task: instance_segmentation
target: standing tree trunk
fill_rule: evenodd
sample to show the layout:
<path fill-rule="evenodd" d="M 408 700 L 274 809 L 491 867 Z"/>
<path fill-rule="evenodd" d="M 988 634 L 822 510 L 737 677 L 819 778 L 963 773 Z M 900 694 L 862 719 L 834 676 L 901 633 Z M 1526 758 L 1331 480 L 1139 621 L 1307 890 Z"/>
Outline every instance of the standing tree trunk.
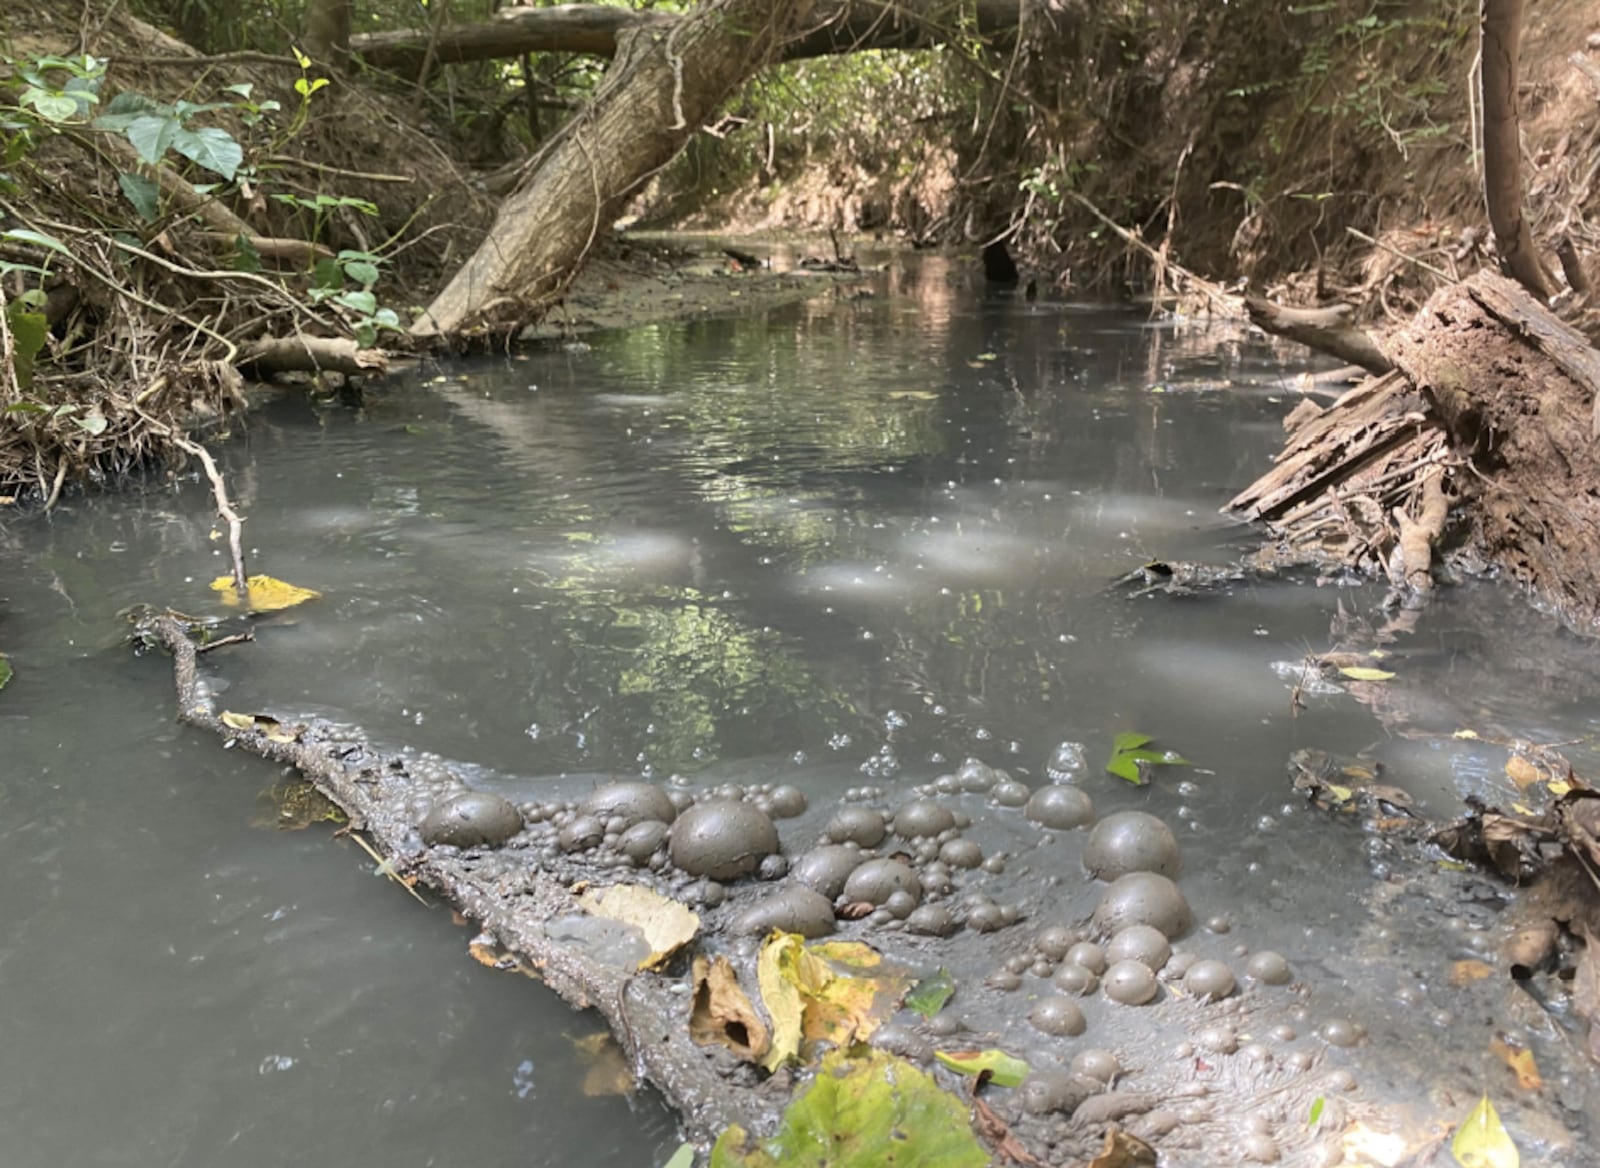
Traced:
<path fill-rule="evenodd" d="M 1486 208 L 1504 270 L 1544 303 L 1551 298 L 1549 279 L 1538 257 L 1522 207 L 1522 185 L 1520 175 L 1521 146 L 1518 104 L 1518 71 L 1520 36 L 1523 20 L 1523 0 L 1482 0 L 1480 14 L 1480 69 L 1483 122 L 1484 185 Z"/>
<path fill-rule="evenodd" d="M 810 0 L 711 0 L 669 30 L 642 29 L 623 37 L 617 56 L 588 109 L 577 115 L 538 157 L 516 192 L 505 201 L 491 233 L 412 328 L 415 335 L 457 335 L 467 331 L 504 331 L 534 321 L 563 294 L 596 239 L 611 226 L 635 191 L 679 152 L 699 126 L 733 93 L 775 56 L 783 42 L 810 9 Z"/>
<path fill-rule="evenodd" d="M 343 71 L 348 66 L 353 19 L 353 0 L 309 0 L 306 11 L 302 51 L 317 64 Z"/>

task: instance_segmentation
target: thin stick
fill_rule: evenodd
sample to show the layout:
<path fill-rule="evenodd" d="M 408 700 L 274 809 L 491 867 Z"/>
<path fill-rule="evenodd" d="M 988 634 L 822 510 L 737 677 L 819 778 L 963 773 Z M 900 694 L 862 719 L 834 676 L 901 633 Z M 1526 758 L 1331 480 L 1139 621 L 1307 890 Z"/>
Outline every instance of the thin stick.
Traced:
<path fill-rule="evenodd" d="M 249 605 L 249 592 L 242 543 L 242 520 L 233 507 L 228 497 L 226 485 L 210 453 L 202 446 L 185 437 L 173 435 L 174 443 L 201 462 L 211 484 L 218 513 L 228 523 L 235 589 L 241 605 Z"/>
<path fill-rule="evenodd" d="M 1370 245 L 1376 247 L 1412 264 L 1448 282 L 1454 282 L 1454 278 L 1448 273 L 1389 244 L 1374 238 L 1351 226 L 1347 226 L 1346 231 L 1353 236 Z"/>

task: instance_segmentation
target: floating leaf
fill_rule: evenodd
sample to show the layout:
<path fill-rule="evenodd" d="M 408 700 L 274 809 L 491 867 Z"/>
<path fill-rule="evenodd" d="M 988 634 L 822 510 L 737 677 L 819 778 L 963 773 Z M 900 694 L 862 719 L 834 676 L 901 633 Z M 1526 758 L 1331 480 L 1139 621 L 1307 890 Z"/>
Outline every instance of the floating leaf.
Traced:
<path fill-rule="evenodd" d="M 1451 1144 L 1452 1155 L 1463 1168 L 1519 1168 L 1520 1157 L 1489 1098 L 1485 1093 L 1479 1103 L 1457 1130 Z"/>
<path fill-rule="evenodd" d="M 578 1062 L 584 1069 L 584 1077 L 580 1089 L 582 1095 L 589 1098 L 626 1096 L 631 1095 L 635 1086 L 635 1079 L 620 1046 L 609 1031 L 602 1030 L 581 1038 L 571 1039 L 578 1056 Z"/>
<path fill-rule="evenodd" d="M 270 612 L 289 608 L 320 597 L 321 593 L 289 584 L 266 575 L 257 575 L 248 578 L 248 609 L 255 612 Z M 210 585 L 211 589 L 221 594 L 222 603 L 230 607 L 239 607 L 239 600 L 232 576 L 224 576 L 216 578 Z"/>
<path fill-rule="evenodd" d="M 1522 755 L 1512 754 L 1505 764 L 1505 773 L 1520 791 L 1542 780 L 1544 773 L 1532 762 Z"/>
<path fill-rule="evenodd" d="M 1480 736 L 1477 732 L 1470 729 L 1464 729 L 1454 732 L 1452 737 L 1457 739 L 1472 740 L 1480 740 Z"/>
<path fill-rule="evenodd" d="M 1449 983 L 1454 986 L 1461 986 L 1489 978 L 1495 974 L 1495 969 L 1483 961 L 1469 959 L 1453 962 L 1449 975 Z"/>
<path fill-rule="evenodd" d="M 923 1164 L 940 1168 L 983 1168 L 990 1159 L 973 1134 L 965 1105 L 917 1067 L 886 1052 L 870 1050 L 858 1058 L 840 1050 L 828 1052 L 814 1081 L 787 1106 L 776 1134 L 752 1147 L 746 1132 L 736 1124 L 724 1131 L 712 1149 L 711 1168 L 909 1168 Z"/>
<path fill-rule="evenodd" d="M 693 1168 L 695 1147 L 690 1143 L 682 1143 L 662 1168 Z"/>
<path fill-rule="evenodd" d="M 1362 666 L 1346 666 L 1339 669 L 1340 674 L 1352 680 L 1368 682 L 1386 681 L 1396 677 L 1395 673 L 1377 668 Z"/>
<path fill-rule="evenodd" d="M 947 969 L 941 966 L 933 976 L 920 980 L 905 1000 L 905 1006 L 925 1018 L 931 1018 L 939 1012 L 955 992 L 955 982 Z"/>
<path fill-rule="evenodd" d="M 11 680 L 14 674 L 13 669 L 8 660 L 4 655 L 0 655 L 0 689 L 3 689 Z"/>
<path fill-rule="evenodd" d="M 1190 761 L 1176 752 L 1153 749 L 1150 745 L 1155 741 L 1150 735 L 1134 732 L 1122 732 L 1114 738 L 1112 755 L 1105 767 L 1107 772 L 1137 785 L 1147 782 L 1147 777 L 1143 772 L 1144 767 L 1167 765 L 1193 765 Z"/>
<path fill-rule="evenodd" d="M 742 1058 L 751 1061 L 760 1060 L 770 1048 L 771 1040 L 767 1027 L 739 984 L 735 970 L 726 957 L 718 956 L 713 962 L 700 954 L 694 958 L 692 970 L 694 997 L 689 1026 L 690 1039 L 701 1045 L 716 1043 L 726 1046 Z"/>
<path fill-rule="evenodd" d="M 985 1071 L 990 1072 L 992 1082 L 1001 1087 L 1014 1087 L 1020 1084 L 1029 1072 L 1030 1066 L 1025 1061 L 1002 1050 L 992 1048 L 978 1051 L 935 1052 L 935 1056 L 941 1064 L 965 1075 L 975 1075 Z"/>
<path fill-rule="evenodd" d="M 1307 1123 L 1307 1127 L 1315 1127 L 1318 1123 L 1323 1113 L 1325 1106 L 1325 1097 L 1319 1095 L 1314 1100 L 1311 1107 Z"/>

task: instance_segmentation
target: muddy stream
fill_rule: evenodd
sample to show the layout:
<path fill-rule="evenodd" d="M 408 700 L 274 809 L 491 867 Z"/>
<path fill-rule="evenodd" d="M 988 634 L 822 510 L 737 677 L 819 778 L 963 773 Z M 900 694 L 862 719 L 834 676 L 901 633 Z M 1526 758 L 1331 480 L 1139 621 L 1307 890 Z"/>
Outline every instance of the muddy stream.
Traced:
<path fill-rule="evenodd" d="M 1299 355 L 1201 325 L 1148 325 L 1137 313 L 988 294 L 951 261 L 909 260 L 869 285 L 768 312 L 592 335 L 582 344 L 415 372 L 350 403 L 279 394 L 221 447 L 256 570 L 322 591 L 324 599 L 262 621 L 257 643 L 218 669 L 219 705 L 351 722 L 386 749 L 408 747 L 483 767 L 515 800 L 572 799 L 615 777 L 692 790 L 759 783 L 797 787 L 812 810 L 783 831 L 786 852 L 805 851 L 837 805 L 897 810 L 923 785 L 965 814 L 990 866 L 949 875 L 990 889 L 1019 920 L 990 934 L 992 960 L 924 936 L 916 949 L 964 979 L 947 1024 L 988 1036 L 1056 990 L 1038 930 L 1087 917 L 1096 900 L 1079 855 L 990 788 L 976 795 L 944 777 L 974 758 L 1032 790 L 1067 776 L 1104 815 L 1132 809 L 1158 815 L 1175 831 L 1195 927 L 1176 947 L 1235 969 L 1243 991 L 1211 1016 L 1193 1001 L 1131 1024 L 1139 1009 L 1086 996 L 1087 1043 L 1116 1054 L 1129 1089 L 1161 1092 L 1219 1066 L 1280 1125 L 1305 1127 L 1311 1102 L 1337 1096 L 1350 1123 L 1370 1101 L 1414 1140 L 1455 1123 L 1488 1090 L 1528 1159 L 1580 1166 L 1596 1094 L 1566 1035 L 1501 978 L 1453 984 L 1472 961 L 1492 964 L 1508 890 L 1308 804 L 1292 787 L 1288 759 L 1305 749 L 1378 764 L 1424 815 L 1450 818 L 1468 795 L 1507 800 L 1506 752 L 1455 731 L 1573 742 L 1595 734 L 1600 671 L 1586 646 L 1493 583 L 1466 581 L 1419 615 L 1387 660 L 1397 677 L 1380 703 L 1313 686 L 1293 716 L 1294 663 L 1344 633 L 1393 621 L 1380 586 L 1294 574 L 1181 597 L 1108 587 L 1147 559 L 1230 561 L 1251 541 L 1216 508 L 1269 464 L 1304 366 Z M 128 651 L 120 611 L 139 602 L 215 612 L 209 581 L 228 570 L 205 488 L 187 478 L 0 525 L 0 644 L 17 670 L 0 703 L 0 1112 L 7 1168 L 77 1165 L 661 1165 L 679 1141 L 674 1116 L 651 1091 L 619 1096 L 596 1021 L 531 982 L 475 964 L 447 906 L 419 906 L 328 824 L 278 831 L 277 768 L 175 725 L 166 662 Z M 1189 759 L 1139 788 L 1103 772 L 1115 735 L 1138 731 Z M 1200 1097 L 1165 1099 L 1169 1164 L 1220 1163 Z M 1332 1163 L 1329 1141 L 1238 1120 L 1236 1146 L 1290 1163 Z M 1544 1087 L 1523 1091 L 1491 1045 L 1498 1036 L 1534 1050 Z M 1294 985 L 1244 984 L 1250 955 L 1280 953 Z M 939 1040 L 899 1024 L 909 1053 Z M 1594 753 L 1581 741 L 1567 753 L 1592 778 Z M 1076 1147 L 1045 1124 L 1034 1147 Z"/>

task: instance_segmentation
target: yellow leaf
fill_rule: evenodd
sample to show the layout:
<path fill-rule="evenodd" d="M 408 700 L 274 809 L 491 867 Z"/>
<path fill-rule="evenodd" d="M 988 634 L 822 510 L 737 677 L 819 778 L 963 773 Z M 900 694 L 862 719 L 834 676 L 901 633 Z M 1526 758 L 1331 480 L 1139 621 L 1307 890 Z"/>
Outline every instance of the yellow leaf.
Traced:
<path fill-rule="evenodd" d="M 860 942 L 823 942 L 808 947 L 797 934 L 775 933 L 764 945 L 757 963 L 762 999 L 774 1024 L 773 1047 L 765 1064 L 772 1070 L 789 1058 L 800 1058 L 802 1040 L 827 1043 L 839 1047 L 867 1038 L 897 1006 L 911 982 L 906 971 L 886 967 L 879 952 Z"/>
<path fill-rule="evenodd" d="M 652 952 L 639 963 L 638 969 L 656 969 L 665 962 L 683 945 L 692 940 L 698 931 L 699 917 L 679 902 L 663 896 L 646 887 L 635 885 L 618 885 L 605 888 L 589 888 L 579 898 L 580 905 L 593 915 L 617 921 L 638 928 L 643 934 Z"/>
<path fill-rule="evenodd" d="M 255 612 L 272 612 L 292 607 L 321 596 L 319 592 L 298 587 L 265 575 L 257 575 L 248 578 L 248 609 Z M 212 590 L 219 593 L 222 603 L 230 607 L 238 607 L 240 603 L 232 576 L 222 576 L 213 581 L 210 586 Z"/>
<path fill-rule="evenodd" d="M 242 731 L 252 730 L 254 726 L 254 716 L 230 711 L 222 711 L 218 717 L 223 723 L 231 728 Z"/>
<path fill-rule="evenodd" d="M 735 970 L 726 957 L 718 956 L 714 962 L 701 955 L 695 955 L 692 969 L 694 995 L 689 1027 L 690 1038 L 700 1045 L 718 1043 L 726 1046 L 739 1056 L 750 1061 L 761 1060 L 770 1048 L 770 1036 L 765 1024 L 739 984 Z"/>
<path fill-rule="evenodd" d="M 1520 1157 L 1486 1093 L 1467 1118 L 1457 1130 L 1451 1144 L 1451 1151 L 1461 1168 L 1520 1168 Z"/>
<path fill-rule="evenodd" d="M 1476 732 L 1470 729 L 1463 729 L 1455 732 L 1452 736 L 1457 739 L 1476 740 L 1480 740 L 1480 735 Z"/>
<path fill-rule="evenodd" d="M 1538 782 L 1543 776 L 1539 768 L 1533 763 L 1522 755 L 1512 754 L 1505 764 L 1505 772 L 1520 791 Z"/>
<path fill-rule="evenodd" d="M 799 1058 L 802 1024 L 803 1006 L 796 976 L 790 973 L 804 955 L 802 938 L 796 934 L 776 933 L 764 943 L 758 957 L 757 972 L 761 999 L 772 1022 L 771 1046 L 763 1064 L 768 1070 L 775 1070 L 789 1060 Z"/>
<path fill-rule="evenodd" d="M 1373 682 L 1390 680 L 1397 675 L 1392 672 L 1371 667 L 1359 666 L 1340 667 L 1339 673 L 1352 680 Z"/>
<path fill-rule="evenodd" d="M 1550 794 L 1558 798 L 1565 796 L 1573 789 L 1570 783 L 1564 780 L 1553 780 L 1546 785 Z"/>
<path fill-rule="evenodd" d="M 1334 804 L 1341 805 L 1350 801 L 1354 793 L 1352 788 L 1335 784 L 1327 784 L 1326 791 Z"/>

